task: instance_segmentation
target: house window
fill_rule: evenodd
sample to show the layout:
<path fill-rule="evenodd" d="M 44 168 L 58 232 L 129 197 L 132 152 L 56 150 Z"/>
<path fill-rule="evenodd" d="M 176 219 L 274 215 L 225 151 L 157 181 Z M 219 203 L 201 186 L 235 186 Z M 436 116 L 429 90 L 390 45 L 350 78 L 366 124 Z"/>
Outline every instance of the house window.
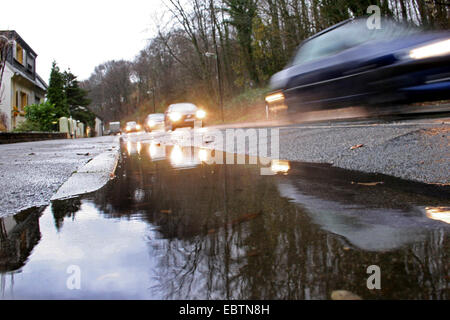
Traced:
<path fill-rule="evenodd" d="M 29 105 L 28 104 L 28 95 L 26 93 L 22 92 L 21 93 L 21 102 L 20 107 L 21 105 L 21 110 L 24 111 L 25 106 Z"/>
<path fill-rule="evenodd" d="M 16 47 L 16 60 L 22 64 L 23 64 L 24 58 L 23 51 L 24 51 L 22 47 L 21 48 L 20 44 L 17 44 Z"/>

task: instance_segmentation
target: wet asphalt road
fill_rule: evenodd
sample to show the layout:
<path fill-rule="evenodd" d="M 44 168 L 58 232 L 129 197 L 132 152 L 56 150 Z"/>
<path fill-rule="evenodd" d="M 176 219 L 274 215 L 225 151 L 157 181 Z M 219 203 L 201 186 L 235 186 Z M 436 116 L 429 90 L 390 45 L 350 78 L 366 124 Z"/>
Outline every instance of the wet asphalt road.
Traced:
<path fill-rule="evenodd" d="M 0 186 L 0 217 L 19 212 L 24 209 L 36 206 L 48 205 L 51 198 L 61 185 L 78 169 L 96 156 L 108 150 L 119 146 L 117 137 L 105 137 L 70 140 L 58 140 L 9 144 L 0 145 L 0 178 L 2 182 Z"/>
<path fill-rule="evenodd" d="M 355 121 L 342 121 L 298 124 L 287 126 L 268 128 L 243 128 L 245 134 L 247 130 L 255 130 L 257 135 L 262 131 L 266 131 L 269 138 L 259 138 L 258 142 L 268 146 L 270 152 L 272 128 L 278 130 L 279 153 L 275 158 L 302 162 L 325 163 L 337 167 L 369 173 L 380 173 L 408 180 L 433 184 L 450 184 L 450 118 L 440 118 L 436 119 L 421 119 L 386 121 L 375 120 Z M 237 152 L 237 141 L 227 141 L 225 129 L 206 128 L 198 133 L 192 131 L 177 130 L 171 134 L 157 133 L 132 136 L 130 141 L 145 141 L 151 139 L 155 139 L 163 143 L 180 143 L 180 140 L 189 140 L 188 144 L 195 144 L 200 147 L 205 147 L 227 151 Z M 254 147 L 247 143 L 245 153 L 256 156 L 265 156 L 258 144 Z M 195 143 L 194 137 L 197 133 L 203 137 L 199 143 Z M 217 139 L 216 135 L 221 135 L 224 139 Z M 361 147 L 352 150 L 353 145 Z M 235 126 L 232 130 L 239 130 Z"/>

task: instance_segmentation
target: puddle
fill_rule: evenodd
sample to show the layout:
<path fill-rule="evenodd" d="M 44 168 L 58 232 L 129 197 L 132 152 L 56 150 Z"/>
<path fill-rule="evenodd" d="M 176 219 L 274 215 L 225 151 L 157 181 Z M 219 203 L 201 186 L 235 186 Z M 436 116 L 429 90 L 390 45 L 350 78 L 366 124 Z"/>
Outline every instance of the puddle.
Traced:
<path fill-rule="evenodd" d="M 36 209 L 0 219 L 1 241 L 0 255 L 1 297 L 7 299 L 328 299 L 335 290 L 348 290 L 365 299 L 449 299 L 449 219 L 450 205 L 448 189 L 402 181 L 381 175 L 366 175 L 323 165 L 276 161 L 267 165 L 274 175 L 261 175 L 260 166 L 251 164 L 235 165 L 206 164 L 211 154 L 209 150 L 142 142 L 123 145 L 123 160 L 117 169 L 116 179 L 97 192 L 80 198 L 54 202 L 47 208 Z M 367 285 L 367 267 L 378 265 L 381 271 L 381 290 L 368 290 Z"/>

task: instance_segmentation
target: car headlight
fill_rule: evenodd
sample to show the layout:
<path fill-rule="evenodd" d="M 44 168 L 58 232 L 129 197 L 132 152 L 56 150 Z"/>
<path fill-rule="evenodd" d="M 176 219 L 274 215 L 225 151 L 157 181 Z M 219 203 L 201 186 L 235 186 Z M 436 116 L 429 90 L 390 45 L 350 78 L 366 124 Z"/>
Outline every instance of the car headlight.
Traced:
<path fill-rule="evenodd" d="M 409 52 L 409 57 L 413 59 L 422 59 L 441 56 L 445 55 L 450 54 L 450 39 L 445 40 L 437 42 L 419 47 L 414 49 Z"/>
<path fill-rule="evenodd" d="M 126 131 L 130 131 L 131 129 L 130 125 L 129 127 L 128 125 L 126 128 Z"/>
<path fill-rule="evenodd" d="M 197 110 L 196 115 L 197 118 L 201 119 L 205 118 L 206 114 L 207 113 L 203 110 Z"/>
<path fill-rule="evenodd" d="M 285 98 L 283 93 L 279 92 L 268 95 L 268 96 L 265 97 L 265 101 L 268 103 L 278 102 L 279 101 L 283 101 L 284 99 Z"/>
<path fill-rule="evenodd" d="M 148 123 L 149 128 L 150 127 L 154 127 L 156 123 L 155 122 L 154 120 L 149 120 Z"/>
<path fill-rule="evenodd" d="M 169 119 L 170 117 L 171 121 L 174 121 L 175 122 L 180 120 L 182 116 L 179 112 L 173 112 L 169 114 Z"/>
<path fill-rule="evenodd" d="M 141 125 L 137 124 L 136 127 L 137 130 L 141 130 Z"/>

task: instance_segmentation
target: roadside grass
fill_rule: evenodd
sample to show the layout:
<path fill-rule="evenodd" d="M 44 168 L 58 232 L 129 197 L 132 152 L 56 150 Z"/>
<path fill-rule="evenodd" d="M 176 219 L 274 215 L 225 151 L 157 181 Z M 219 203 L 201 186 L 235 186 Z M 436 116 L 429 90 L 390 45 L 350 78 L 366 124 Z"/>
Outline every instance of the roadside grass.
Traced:
<path fill-rule="evenodd" d="M 255 88 L 253 89 L 249 89 L 238 95 L 224 102 L 224 122 L 222 122 L 221 115 L 221 111 L 219 107 L 215 108 L 213 113 L 210 111 L 211 116 L 207 120 L 207 125 L 212 125 L 226 123 L 235 123 L 265 120 L 265 103 L 264 99 L 269 90 L 268 88 Z"/>

